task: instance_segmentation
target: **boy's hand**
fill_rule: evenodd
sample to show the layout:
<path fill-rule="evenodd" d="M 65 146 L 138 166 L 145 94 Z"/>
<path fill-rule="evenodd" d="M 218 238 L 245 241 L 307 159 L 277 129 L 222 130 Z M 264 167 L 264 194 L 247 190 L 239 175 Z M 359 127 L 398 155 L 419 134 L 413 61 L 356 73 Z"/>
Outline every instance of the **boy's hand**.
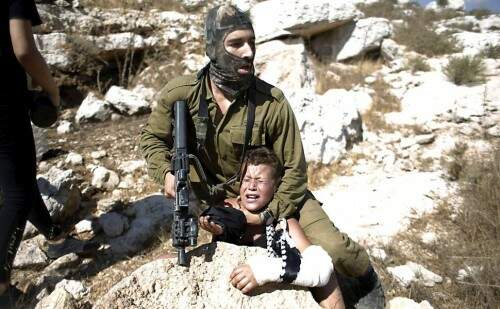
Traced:
<path fill-rule="evenodd" d="M 235 267 L 230 276 L 230 281 L 233 286 L 238 289 L 245 294 L 250 293 L 254 288 L 258 286 L 257 282 L 250 266 L 246 264 Z"/>
<path fill-rule="evenodd" d="M 216 236 L 221 235 L 223 232 L 223 230 L 221 226 L 212 222 L 209 221 L 210 217 L 211 216 L 200 216 L 199 219 L 199 223 L 201 228 L 211 233 Z"/>

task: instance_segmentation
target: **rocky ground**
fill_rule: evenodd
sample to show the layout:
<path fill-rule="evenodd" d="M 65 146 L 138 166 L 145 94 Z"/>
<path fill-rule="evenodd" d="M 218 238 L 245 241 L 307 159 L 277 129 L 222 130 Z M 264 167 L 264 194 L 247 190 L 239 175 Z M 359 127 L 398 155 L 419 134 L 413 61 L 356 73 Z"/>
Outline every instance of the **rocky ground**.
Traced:
<path fill-rule="evenodd" d="M 383 280 L 389 308 L 460 308 L 465 300 L 448 291 L 462 281 L 474 285 L 474 265 L 443 270 L 440 244 L 453 241 L 453 222 L 463 202 L 456 160 L 488 160 L 498 149 L 500 133 L 500 15 L 490 14 L 477 17 L 463 12 L 463 2 L 451 1 L 448 8 L 430 6 L 427 10 L 400 0 L 398 5 L 384 1 L 315 1 L 309 4 L 298 0 L 284 5 L 282 0 L 263 1 L 233 1 L 244 9 L 250 8 L 258 41 L 256 67 L 261 78 L 282 88 L 294 110 L 300 127 L 309 168 L 309 185 L 336 226 L 366 247 Z M 315 305 L 309 293 L 301 289 L 267 287 L 251 298 L 237 293 L 226 280 L 230 269 L 255 251 L 225 244 L 207 245 L 210 236 L 202 232 L 191 269 L 176 268 L 170 256 L 169 231 L 173 202 L 162 197 L 161 190 L 147 175 L 145 163 L 138 150 L 138 137 L 155 102 L 154 95 L 164 82 L 176 74 L 194 72 L 204 64 L 201 19 L 210 1 L 165 2 L 145 1 L 140 7 L 112 8 L 112 1 L 105 5 L 96 1 L 58 1 L 38 6 L 46 25 L 36 31 L 38 46 L 57 75 L 66 104 L 58 124 L 47 130 L 35 129 L 39 152 L 39 187 L 53 217 L 71 231 L 69 237 L 60 244 L 50 244 L 29 224 L 16 260 L 13 282 L 26 294 L 20 301 L 21 308 L 146 308 L 182 307 L 208 308 L 261 307 L 265 304 L 289 308 L 309 308 Z M 471 81 L 450 72 L 451 59 L 479 56 L 483 67 Z M 402 32 L 409 24 L 424 37 L 441 40 L 453 38 L 454 46 L 438 52 L 438 41 L 433 41 L 422 50 Z M 412 23 L 412 16 L 434 19 L 422 30 Z M 499 307 L 498 301 L 484 307 Z"/>

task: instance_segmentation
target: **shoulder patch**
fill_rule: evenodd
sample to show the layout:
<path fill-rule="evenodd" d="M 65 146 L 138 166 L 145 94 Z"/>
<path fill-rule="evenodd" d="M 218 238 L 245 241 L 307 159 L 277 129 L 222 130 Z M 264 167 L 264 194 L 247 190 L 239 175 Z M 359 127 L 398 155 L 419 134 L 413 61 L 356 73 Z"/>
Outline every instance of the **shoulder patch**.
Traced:
<path fill-rule="evenodd" d="M 256 83 L 255 81 L 256 90 L 261 93 L 268 96 L 272 97 L 278 100 L 279 101 L 283 100 L 284 96 L 283 92 L 277 87 L 270 84 L 256 77 Z"/>

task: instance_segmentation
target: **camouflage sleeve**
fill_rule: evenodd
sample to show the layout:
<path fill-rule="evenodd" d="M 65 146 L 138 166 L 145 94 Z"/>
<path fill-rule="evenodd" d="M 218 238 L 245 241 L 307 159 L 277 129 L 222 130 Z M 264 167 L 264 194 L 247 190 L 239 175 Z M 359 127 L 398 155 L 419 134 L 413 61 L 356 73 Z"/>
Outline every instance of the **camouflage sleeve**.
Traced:
<path fill-rule="evenodd" d="M 275 218 L 287 218 L 293 216 L 296 212 L 298 207 L 303 201 L 306 195 L 307 189 L 307 177 L 306 162 L 302 143 L 300 133 L 296 119 L 291 107 L 283 95 L 279 100 L 281 102 L 279 111 L 275 115 L 270 124 L 268 124 L 271 129 L 271 138 L 274 152 L 282 162 L 284 171 L 281 183 L 273 199 L 269 204 L 268 209 Z"/>
<path fill-rule="evenodd" d="M 153 110 L 145 127 L 141 132 L 140 141 L 140 150 L 147 163 L 149 175 L 158 183 L 163 185 L 166 173 L 171 171 L 171 151 L 173 147 L 172 130 L 172 102 L 171 93 L 167 85 L 160 93 L 157 107 Z"/>

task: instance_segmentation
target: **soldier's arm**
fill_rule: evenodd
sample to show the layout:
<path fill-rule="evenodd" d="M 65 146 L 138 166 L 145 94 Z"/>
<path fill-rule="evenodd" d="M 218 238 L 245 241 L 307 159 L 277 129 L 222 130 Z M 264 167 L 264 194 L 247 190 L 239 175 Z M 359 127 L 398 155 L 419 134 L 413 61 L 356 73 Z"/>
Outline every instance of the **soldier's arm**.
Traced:
<path fill-rule="evenodd" d="M 274 152 L 282 161 L 284 172 L 281 183 L 273 199 L 269 204 L 268 209 L 275 218 L 283 217 L 288 218 L 295 214 L 297 208 L 304 200 L 307 190 L 307 173 L 306 162 L 302 143 L 299 128 L 293 112 L 286 99 L 283 96 L 279 98 L 281 103 L 278 111 L 272 119 L 272 123 L 269 124 L 272 132 L 271 137 Z"/>
<path fill-rule="evenodd" d="M 172 122 L 173 117 L 172 113 L 173 99 L 167 85 L 160 93 L 157 107 L 152 111 L 147 124 L 141 133 L 140 142 L 140 150 L 147 163 L 149 175 L 159 184 L 164 185 L 165 175 L 171 171 L 171 151 L 173 147 L 172 130 Z"/>

